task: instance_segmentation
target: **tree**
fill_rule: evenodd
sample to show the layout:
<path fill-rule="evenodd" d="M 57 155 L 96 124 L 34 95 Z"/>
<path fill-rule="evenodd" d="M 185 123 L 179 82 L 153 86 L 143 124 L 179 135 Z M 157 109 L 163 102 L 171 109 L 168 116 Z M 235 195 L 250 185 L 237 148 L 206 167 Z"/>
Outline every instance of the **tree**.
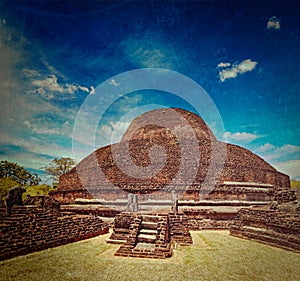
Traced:
<path fill-rule="evenodd" d="M 18 163 L 10 162 L 5 160 L 0 162 L 0 206 L 4 201 L 9 189 L 16 186 L 20 185 L 23 186 L 29 186 L 33 187 L 37 185 L 38 185 L 41 180 L 37 174 L 31 174 L 31 172 L 27 170 L 23 167 L 17 164 Z"/>
<path fill-rule="evenodd" d="M 16 181 L 8 177 L 3 177 L 1 178 L 0 179 L 0 206 L 4 205 L 5 199 L 8 193 L 9 189 L 18 185 L 20 184 Z"/>
<path fill-rule="evenodd" d="M 27 170 L 23 167 L 17 164 L 18 163 L 10 162 L 5 160 L 0 162 L 0 178 L 6 178 L 11 179 L 22 185 L 38 185 L 41 180 L 39 176 L 36 174 L 31 174 L 31 172 Z"/>
<path fill-rule="evenodd" d="M 46 173 L 50 178 L 54 180 L 54 183 L 59 181 L 60 176 L 67 173 L 74 167 L 76 162 L 73 159 L 69 158 L 65 158 L 61 157 L 63 158 L 56 158 L 51 161 L 47 167 L 43 167 Z"/>

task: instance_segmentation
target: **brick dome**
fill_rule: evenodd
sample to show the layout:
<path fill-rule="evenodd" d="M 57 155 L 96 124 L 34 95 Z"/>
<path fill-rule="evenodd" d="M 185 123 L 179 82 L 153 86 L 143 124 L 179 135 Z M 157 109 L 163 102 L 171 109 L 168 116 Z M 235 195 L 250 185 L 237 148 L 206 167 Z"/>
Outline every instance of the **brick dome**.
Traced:
<path fill-rule="evenodd" d="M 159 127 L 160 121 L 167 119 L 165 118 L 173 117 L 173 120 L 168 119 L 167 123 L 169 127 L 181 130 L 186 137 L 190 136 L 189 135 L 189 130 L 191 127 L 194 131 L 198 140 L 203 141 L 217 141 L 213 133 L 200 116 L 186 110 L 178 108 L 168 108 L 166 109 L 158 109 L 147 112 L 141 115 L 134 119 L 123 136 L 121 141 L 127 141 L 131 139 L 139 139 L 146 138 L 151 136 L 154 137 L 158 136 L 163 137 L 164 129 Z M 184 118 L 185 122 L 180 122 L 180 117 Z M 147 122 L 147 126 L 143 125 Z"/>
<path fill-rule="evenodd" d="M 260 198 L 272 198 L 273 188 L 290 186 L 288 176 L 279 172 L 261 158 L 245 148 L 230 144 L 223 143 L 217 140 L 202 118 L 191 112 L 177 108 L 175 109 L 158 109 L 143 114 L 134 120 L 119 143 L 99 148 L 80 162 L 75 168 L 60 178 L 59 187 L 54 194 L 73 194 L 71 198 L 82 197 L 93 197 L 106 193 L 112 198 L 119 190 L 131 193 L 148 194 L 159 191 L 169 185 L 181 187 L 187 186 L 186 179 L 190 180 L 189 187 L 186 191 L 197 194 L 207 187 L 203 183 L 211 184 L 212 189 L 207 198 L 239 198 L 252 196 L 254 201 L 258 198 L 257 191 L 244 186 L 259 184 L 267 184 L 268 191 Z M 134 177 L 134 169 L 148 170 L 150 172 L 150 177 Z M 190 148 L 191 152 L 188 156 L 182 154 L 182 147 Z M 188 168 L 181 169 L 183 158 Z M 217 175 L 208 171 L 212 167 L 214 171 L 218 171 Z M 155 148 L 160 147 L 164 153 L 163 158 L 160 151 Z M 129 154 L 129 158 L 124 156 L 126 150 Z M 220 156 L 225 149 L 224 159 Z M 126 167 L 127 171 L 121 170 L 121 166 Z M 174 118 L 169 118 L 170 114 L 174 114 Z M 180 142 L 176 130 L 181 136 Z M 215 161 L 214 165 L 211 164 L 213 157 Z M 157 173 L 151 174 L 157 168 Z M 243 183 L 241 189 L 238 183 Z M 192 151 L 196 147 L 196 154 Z M 259 192 L 265 192 L 262 188 Z"/>

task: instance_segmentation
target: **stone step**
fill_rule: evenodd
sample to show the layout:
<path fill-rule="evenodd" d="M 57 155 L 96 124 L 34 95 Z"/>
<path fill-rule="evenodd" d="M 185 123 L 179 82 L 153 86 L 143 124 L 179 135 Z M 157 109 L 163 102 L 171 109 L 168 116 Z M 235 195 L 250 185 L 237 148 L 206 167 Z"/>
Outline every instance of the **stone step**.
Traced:
<path fill-rule="evenodd" d="M 113 244 L 125 244 L 126 240 L 114 239 L 108 239 L 107 238 L 106 243 Z"/>
<path fill-rule="evenodd" d="M 125 228 L 114 228 L 114 231 L 118 233 L 125 233 L 125 234 L 129 232 L 129 230 Z"/>
<path fill-rule="evenodd" d="M 167 257 L 168 256 L 163 253 L 155 253 L 147 252 L 143 252 L 137 251 L 139 252 L 132 252 L 127 256 L 138 258 L 148 258 L 159 259 L 163 259 Z"/>
<path fill-rule="evenodd" d="M 145 222 L 152 222 L 157 223 L 159 221 L 160 217 L 161 216 L 151 215 L 143 215 L 142 217 L 142 221 Z"/>
<path fill-rule="evenodd" d="M 143 234 L 139 234 L 137 238 L 138 242 L 153 243 L 157 242 L 156 241 L 156 236 L 152 235 Z"/>
<path fill-rule="evenodd" d="M 143 221 L 141 227 L 142 225 L 142 229 L 147 229 L 156 230 L 157 228 L 157 223 L 153 222 L 147 222 Z"/>
<path fill-rule="evenodd" d="M 152 229 L 141 229 L 140 232 L 140 234 L 144 234 L 155 235 L 157 234 L 157 230 L 155 229 L 156 230 Z"/>
<path fill-rule="evenodd" d="M 150 250 L 155 249 L 155 244 L 153 243 L 146 243 L 141 242 L 137 243 L 137 244 L 133 250 L 134 251 L 136 249 L 145 249 Z"/>

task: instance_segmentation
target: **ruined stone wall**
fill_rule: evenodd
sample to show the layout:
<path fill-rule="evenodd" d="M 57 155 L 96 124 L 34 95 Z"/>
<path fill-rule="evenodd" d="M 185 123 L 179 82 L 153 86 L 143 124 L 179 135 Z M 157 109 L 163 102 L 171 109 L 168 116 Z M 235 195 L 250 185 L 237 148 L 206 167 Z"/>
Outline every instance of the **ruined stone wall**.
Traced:
<path fill-rule="evenodd" d="M 297 200 L 297 199 L 296 195 L 295 190 L 284 188 L 277 188 L 274 195 L 274 201 L 278 204 L 282 204 L 290 202 L 296 202 Z"/>
<path fill-rule="evenodd" d="M 54 190 L 50 191 L 49 195 L 64 204 L 74 203 L 77 198 L 91 199 L 94 197 L 85 189 L 56 189 L 58 190 Z"/>
<path fill-rule="evenodd" d="M 184 246 L 184 245 L 188 245 L 193 244 L 193 242 L 190 234 L 189 229 L 188 217 L 183 213 L 169 213 L 168 215 L 170 227 L 170 234 L 172 238 L 172 241 Z"/>
<path fill-rule="evenodd" d="M 97 236 L 101 234 L 108 233 L 108 228 L 102 220 L 96 217 L 80 215 L 72 215 L 59 217 L 55 216 L 48 212 L 35 206 L 24 206 L 20 207 L 13 207 L 13 212 L 11 216 L 6 216 L 3 208 L 1 211 L 0 226 L 0 235 L 1 239 L 0 244 L 0 260 L 7 259 L 37 251 L 46 249 Z"/>
<path fill-rule="evenodd" d="M 233 224 L 230 229 L 230 234 L 239 237 L 250 239 L 291 250 L 300 252 L 300 213 L 291 213 L 283 212 L 277 209 L 261 208 L 248 208 L 246 209 L 241 209 L 238 214 Z"/>
<path fill-rule="evenodd" d="M 114 223 L 113 232 L 110 238 L 110 239 L 117 240 L 125 240 L 128 238 L 129 234 L 130 225 L 135 221 L 133 220 L 137 217 L 132 213 L 122 213 L 115 216 Z"/>
<path fill-rule="evenodd" d="M 187 218 L 188 224 L 188 229 L 192 230 L 215 229 L 229 229 L 233 222 L 237 214 L 236 212 L 218 212 L 214 211 L 211 209 L 199 209 L 197 210 L 185 210 L 183 211 Z"/>

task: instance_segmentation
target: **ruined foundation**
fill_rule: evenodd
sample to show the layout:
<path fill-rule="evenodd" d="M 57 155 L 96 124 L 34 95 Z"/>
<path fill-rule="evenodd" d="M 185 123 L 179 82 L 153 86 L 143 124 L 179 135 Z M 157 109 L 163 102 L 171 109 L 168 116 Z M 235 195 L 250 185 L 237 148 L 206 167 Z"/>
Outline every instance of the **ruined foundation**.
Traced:
<path fill-rule="evenodd" d="M 172 256 L 173 249 L 172 245 L 176 243 L 184 246 L 193 244 L 188 228 L 186 216 L 182 213 L 156 214 L 144 214 L 122 213 L 116 216 L 114 226 L 114 230 L 110 238 L 107 243 L 122 244 L 115 254 L 117 256 L 122 256 L 146 258 L 167 258 Z"/>
<path fill-rule="evenodd" d="M 172 253 L 172 243 L 191 243 L 187 230 L 218 229 L 230 229 L 231 234 L 298 251 L 299 247 L 299 211 L 294 193 L 290 187 L 290 180 L 288 176 L 278 171 L 261 158 L 250 151 L 238 146 L 218 141 L 202 119 L 194 113 L 179 109 L 172 109 L 186 121 L 185 126 L 170 119 L 170 129 L 151 124 L 150 120 L 164 120 L 167 108 L 146 112 L 134 120 L 119 143 L 99 148 L 84 159 L 68 173 L 62 176 L 57 190 L 51 192 L 51 196 L 66 205 L 62 207 L 80 213 L 93 212 L 97 214 L 105 212 L 115 216 L 114 232 L 109 242 L 122 244 L 116 255 L 161 258 L 169 257 Z M 154 146 L 162 146 L 166 152 L 166 163 L 157 175 L 147 178 L 136 178 L 123 172 L 118 165 L 126 165 L 129 170 L 134 166 L 146 167 L 153 164 L 149 155 L 157 156 L 158 160 L 153 168 L 160 165 L 160 158 L 155 153 Z M 181 146 L 197 147 L 199 155 L 192 154 L 184 160 L 188 168 L 181 172 L 180 167 L 182 161 Z M 180 143 L 171 128 L 180 130 L 184 136 Z M 122 153 L 128 148 L 131 160 L 126 159 Z M 196 138 L 192 138 L 186 127 L 191 127 Z M 80 207 L 80 201 L 85 203 L 90 206 Z M 100 207 L 94 207 L 95 199 Z M 185 179 L 193 179 L 187 183 Z M 198 155 L 200 159 L 197 167 Z M 143 243 L 150 244 L 143 247 Z"/>

